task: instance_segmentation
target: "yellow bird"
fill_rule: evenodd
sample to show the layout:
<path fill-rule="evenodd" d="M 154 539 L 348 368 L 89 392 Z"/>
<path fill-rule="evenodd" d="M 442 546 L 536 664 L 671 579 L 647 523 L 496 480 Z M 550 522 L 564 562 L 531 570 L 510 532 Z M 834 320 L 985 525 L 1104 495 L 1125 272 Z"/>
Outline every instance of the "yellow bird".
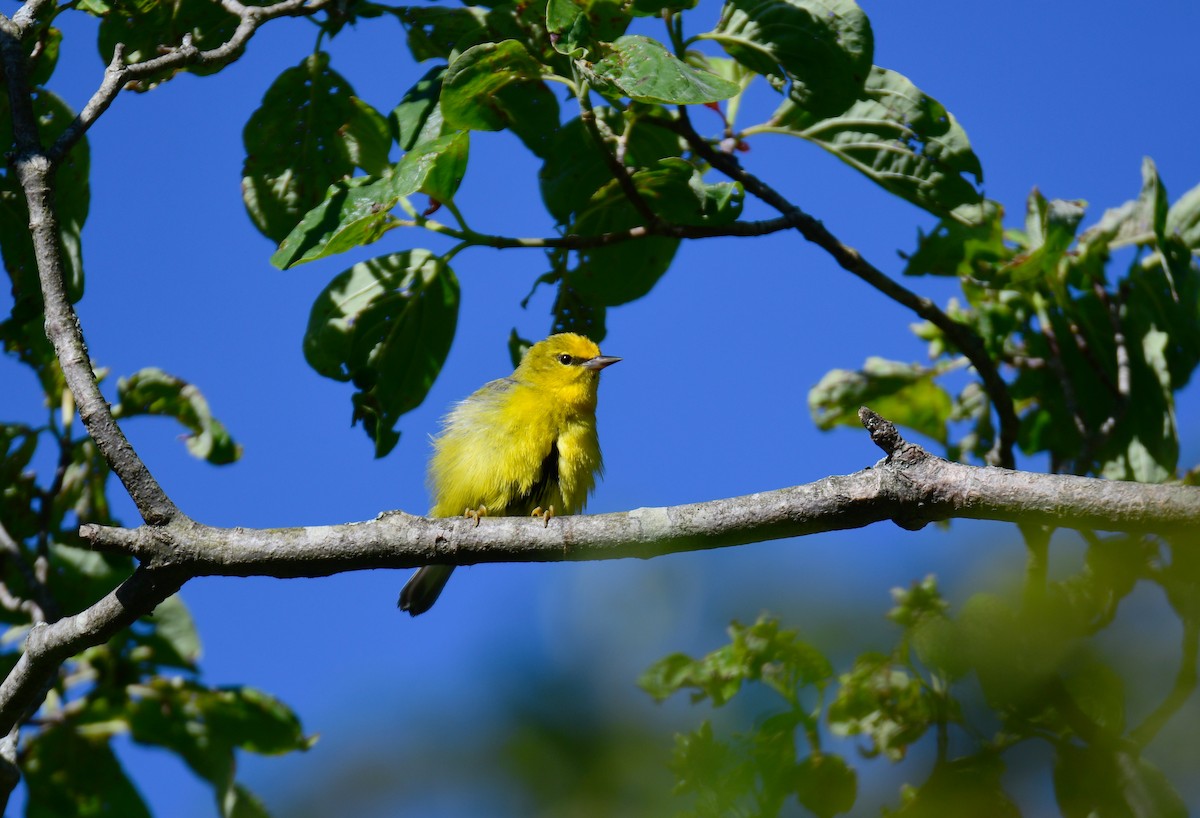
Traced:
<path fill-rule="evenodd" d="M 489 382 L 453 408 L 445 418 L 441 432 L 435 438 L 427 475 L 434 503 L 429 516 L 539 516 L 547 523 L 552 515 L 582 512 L 602 466 L 595 416 L 600 371 L 622 358 L 602 356 L 596 344 L 587 338 L 570 332 L 552 336 L 531 346 L 511 376 Z M 399 608 L 415 616 L 428 610 L 435 602 L 453 571 L 453 566 L 433 565 L 420 568 L 403 588 L 398 601 Z"/>

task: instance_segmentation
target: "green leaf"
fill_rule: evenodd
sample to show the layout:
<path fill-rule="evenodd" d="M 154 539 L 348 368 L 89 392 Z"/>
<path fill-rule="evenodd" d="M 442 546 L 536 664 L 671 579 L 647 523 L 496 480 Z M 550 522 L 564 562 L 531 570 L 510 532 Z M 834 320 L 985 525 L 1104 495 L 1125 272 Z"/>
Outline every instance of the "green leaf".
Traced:
<path fill-rule="evenodd" d="M 114 754 L 107 736 L 94 738 L 81 736 L 73 723 L 68 721 L 51 725 L 36 735 L 25 750 L 27 754 L 22 763 L 22 770 L 28 791 L 25 818 L 61 818 L 68 815 L 77 818 L 150 818 L 151 813 Z"/>
<path fill-rule="evenodd" d="M 550 334 L 569 332 L 586 336 L 598 344 L 606 337 L 606 306 L 594 304 L 580 297 L 566 280 L 559 282 L 552 310 L 553 321 Z"/>
<path fill-rule="evenodd" d="M 981 212 L 982 220 L 979 224 L 965 224 L 952 218 L 944 218 L 929 235 L 919 230 L 917 250 L 910 255 L 901 254 L 907 262 L 903 271 L 905 275 L 935 275 L 988 280 L 997 266 L 1006 261 L 1011 253 L 1004 240 L 1004 229 L 1002 223 L 1003 210 L 994 202 L 987 200 Z"/>
<path fill-rule="evenodd" d="M 574 58 L 585 59 L 600 49 L 603 44 L 612 42 L 624 33 L 630 22 L 627 6 L 619 0 L 549 0 L 546 9 L 546 28 L 554 49 L 560 53 Z"/>
<path fill-rule="evenodd" d="M 695 8 L 700 0 L 633 0 L 630 10 L 635 16 L 661 17 L 664 11 L 679 12 Z"/>
<path fill-rule="evenodd" d="M 715 102 L 729 98 L 741 92 L 739 86 L 716 75 L 680 61 L 659 42 L 640 35 L 625 35 L 604 48 L 599 60 L 590 65 L 579 63 L 581 72 L 595 85 L 598 91 L 614 98 L 626 97 L 633 101 L 662 104 L 693 104 Z"/>
<path fill-rule="evenodd" d="M 399 438 L 393 427 L 401 415 L 421 404 L 442 366 L 455 333 L 459 298 L 458 282 L 452 270 L 427 250 L 413 250 L 361 262 L 336 276 L 314 303 L 304 341 L 305 357 L 318 373 L 340 381 L 353 381 L 359 390 L 354 397 L 354 421 L 362 420 L 367 433 L 376 442 L 376 456 L 385 456 Z"/>
<path fill-rule="evenodd" d="M 393 137 L 403 151 L 408 152 L 421 143 L 442 136 L 443 117 L 438 103 L 447 66 L 435 66 L 409 89 L 388 118 Z"/>
<path fill-rule="evenodd" d="M 1086 201 L 1047 200 L 1035 187 L 1027 199 L 1026 224 L 1026 233 L 1029 251 L 1018 255 L 1001 270 L 1015 283 L 1026 282 L 1047 277 L 1053 280 L 1074 238 L 1085 211 Z"/>
<path fill-rule="evenodd" d="M 474 6 L 455 8 L 420 6 L 408 6 L 399 10 L 397 16 L 408 33 L 408 46 L 413 58 L 419 62 L 429 59 L 446 59 L 487 38 L 486 17 L 488 13 L 486 9 Z"/>
<path fill-rule="evenodd" d="M 196 774 L 217 786 L 222 794 L 231 786 L 235 748 L 272 755 L 310 748 L 314 740 L 305 736 L 298 718 L 289 708 L 273 696 L 249 687 L 208 688 L 196 682 L 179 679 L 156 678 L 137 687 L 130 708 L 129 722 L 133 738 L 140 743 L 165 747 L 180 755 Z"/>
<path fill-rule="evenodd" d="M 600 188 L 613 180 L 611 169 L 601 154 L 601 150 L 580 119 L 576 117 L 563 125 L 553 134 L 539 177 L 542 197 L 547 209 L 560 225 L 568 223 L 572 215 L 580 212 Z M 650 168 L 663 158 L 679 156 L 682 149 L 679 137 L 672 132 L 651 122 L 659 117 L 656 109 L 631 110 L 623 113 L 606 105 L 594 109 L 595 118 L 603 131 L 625 135 L 625 164 L 632 168 Z"/>
<path fill-rule="evenodd" d="M 772 116 L 768 125 L 817 144 L 891 192 L 952 222 L 978 223 L 981 214 L 962 207 L 982 202 L 982 196 L 975 186 L 982 181 L 982 167 L 958 121 L 936 100 L 923 93 L 902 74 L 876 66 L 871 68 L 864 87 L 849 107 L 832 117 L 820 118 L 788 98 Z"/>
<path fill-rule="evenodd" d="M 1125 709 L 1126 692 L 1122 677 L 1109 665 L 1095 657 L 1087 654 L 1081 654 L 1067 669 L 1063 676 L 1064 685 L 1075 705 L 1095 724 L 1111 735 L 1122 735 L 1125 731 L 1126 722 Z"/>
<path fill-rule="evenodd" d="M 247 155 L 243 167 L 243 199 L 250 217 L 261 233 L 277 242 L 282 241 L 302 217 L 325 198 L 328 187 L 353 173 L 356 157 L 371 165 L 378 161 L 378 148 L 367 147 L 378 139 L 377 131 L 374 138 L 368 134 L 379 127 L 376 112 L 366 113 L 365 103 L 356 102 L 351 84 L 329 67 L 329 55 L 319 51 L 280 74 L 264 95 L 262 104 L 250 117 L 242 134 Z"/>
<path fill-rule="evenodd" d="M 179 595 L 175 594 L 165 600 L 157 606 L 148 620 L 153 626 L 153 631 L 149 636 L 140 638 L 139 641 L 150 644 L 155 650 L 155 661 L 160 664 L 167 664 L 172 666 L 193 669 L 201 654 L 201 642 L 193 620 L 189 611 Z"/>
<path fill-rule="evenodd" d="M 919 432 L 941 443 L 947 441 L 947 424 L 953 408 L 949 394 L 934 382 L 938 370 L 871 356 L 865 363 L 863 369 L 856 371 L 836 369 L 829 372 L 810 390 L 808 400 L 811 414 L 819 429 L 828 430 L 838 425 L 859 426 L 858 408 L 868 406 L 893 422 Z"/>
<path fill-rule="evenodd" d="M 189 452 L 196 457 L 217 465 L 234 462 L 241 456 L 241 447 L 234 442 L 223 425 L 213 417 L 206 400 L 195 386 L 155 368 L 146 368 L 118 381 L 118 403 L 113 409 L 114 417 L 125 418 L 141 415 L 158 415 L 174 418 L 191 432 L 186 441 Z"/>
<path fill-rule="evenodd" d="M 457 132 L 420 143 L 396 165 L 395 177 L 398 190 L 420 192 L 439 202 L 451 202 L 465 175 L 469 156 L 469 133 Z"/>
<path fill-rule="evenodd" d="M 853 0 L 727 0 L 719 24 L 713 32 L 700 36 L 719 42 L 732 57 L 753 71 L 763 75 L 812 117 L 823 118 L 842 113 L 859 98 L 872 66 L 873 58 L 873 36 L 868 18 Z"/>
<path fill-rule="evenodd" d="M 821 818 L 826 818 L 849 811 L 853 808 L 857 795 L 857 773 L 840 756 L 824 753 L 814 753 L 800 762 L 795 769 L 795 788 L 799 802 L 808 810 Z"/>
<path fill-rule="evenodd" d="M 559 123 L 558 101 L 541 80 L 543 68 L 518 41 L 507 41 L 477 45 L 462 53 L 450 66 L 445 75 L 440 98 L 440 106 L 447 128 L 485 130 L 511 129 L 539 158 L 545 156 L 549 140 Z"/>
<path fill-rule="evenodd" d="M 108 65 L 118 42 L 125 46 L 124 59 L 127 64 L 145 62 L 161 55 L 161 48 L 179 46 L 185 36 L 190 36 L 194 45 L 202 51 L 217 47 L 231 38 L 240 20 L 217 3 L 206 0 L 106 0 L 99 30 L 98 44 L 102 60 Z M 238 57 L 240 53 L 219 62 L 195 63 L 161 72 L 131 84 L 132 90 L 147 91 L 183 70 L 200 76 L 213 74 Z M 101 6 L 94 3 L 88 9 L 98 14 Z"/>
<path fill-rule="evenodd" d="M 595 306 L 614 306 L 643 297 L 668 268 L 679 243 L 677 239 L 652 237 L 580 250 L 578 267 L 568 272 L 567 281 L 581 299 Z M 736 219 L 741 210 L 742 196 L 740 187 L 704 184 L 695 168 L 681 159 L 663 159 L 652 168 L 634 173 L 630 177 L 634 186 L 653 211 L 668 222 L 687 225 L 724 224 Z M 640 225 L 643 220 L 614 179 L 594 194 L 568 231 L 585 236 L 621 231 Z"/>
<path fill-rule="evenodd" d="M 520 336 L 515 328 L 513 328 L 508 339 L 507 346 L 514 369 L 519 365 L 525 354 L 533 344 L 533 342 Z"/>
<path fill-rule="evenodd" d="M 464 131 L 424 142 L 405 155 L 389 174 L 379 179 L 360 177 L 333 186 L 324 201 L 308 212 L 285 238 L 271 258 L 271 263 L 281 270 L 371 243 L 397 225 L 389 213 L 402 198 L 421 191 L 440 201 L 451 201 L 465 170 L 470 139 Z"/>
<path fill-rule="evenodd" d="M 1162 224 L 1165 228 L 1166 219 L 1164 195 L 1153 163 L 1146 159 L 1142 166 L 1143 186 L 1138 198 L 1128 201 L 1119 207 L 1107 209 L 1097 224 L 1090 227 L 1079 236 L 1080 249 L 1087 252 L 1101 246 L 1106 252 L 1129 245 L 1144 245 L 1155 241 L 1156 224 Z"/>

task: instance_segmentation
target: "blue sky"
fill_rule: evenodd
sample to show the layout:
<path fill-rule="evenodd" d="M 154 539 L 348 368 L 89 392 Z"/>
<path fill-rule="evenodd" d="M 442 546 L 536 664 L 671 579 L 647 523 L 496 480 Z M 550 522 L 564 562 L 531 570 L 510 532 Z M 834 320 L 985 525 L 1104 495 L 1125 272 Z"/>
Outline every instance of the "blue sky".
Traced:
<path fill-rule="evenodd" d="M 378 462 L 362 430 L 350 427 L 350 389 L 316 375 L 304 362 L 299 345 L 312 301 L 331 278 L 355 260 L 414 246 L 446 248 L 431 235 L 393 231 L 377 246 L 281 272 L 267 264 L 273 248 L 250 224 L 240 201 L 241 129 L 274 76 L 310 52 L 316 29 L 305 21 L 278 21 L 262 29 L 243 59 L 213 78 L 181 77 L 146 95 L 122 94 L 91 132 L 93 201 L 83 238 L 88 291 L 79 309 L 92 356 L 116 376 L 155 365 L 198 385 L 246 452 L 236 465 L 216 469 L 188 458 L 172 424 L 149 419 L 127 425 L 127 434 L 174 500 L 191 516 L 210 524 L 260 527 L 361 521 L 393 507 L 420 513 L 429 505 L 422 477 L 430 435 L 448 404 L 510 369 L 505 343 L 511 328 L 538 338 L 549 328 L 550 293 L 542 291 L 524 311 L 518 305 L 545 266 L 537 251 L 466 250 L 453 261 L 463 292 L 458 334 L 445 369 L 424 405 L 403 420 L 401 444 Z M 290 702 L 321 741 L 305 756 L 243 761 L 243 779 L 282 815 L 304 800 L 335 761 L 366 743 L 401 760 L 439 723 L 455 736 L 488 719 L 493 680 L 568 671 L 585 675 L 597 690 L 656 719 L 655 706 L 632 690 L 632 679 L 651 661 L 673 650 L 701 651 L 719 645 L 726 622 L 771 610 L 839 645 L 838 621 L 861 600 L 883 614 L 889 589 L 933 572 L 945 577 L 952 599 L 1022 559 L 1015 532 L 1003 526 L 954 524 L 949 531 L 903 532 L 892 526 L 646 562 L 481 567 L 459 571 L 434 612 L 413 621 L 393 607 L 407 573 L 375 571 L 318 580 L 199 579 L 183 590 L 205 640 L 205 680 L 259 686 Z M 608 471 L 588 510 L 608 511 L 697 501 L 792 485 L 869 466 L 881 455 L 859 429 L 818 433 L 808 416 L 806 392 L 829 368 L 857 368 L 868 355 L 921 361 L 925 347 L 908 333 L 912 317 L 843 271 L 797 235 L 711 241 L 683 246 L 672 269 L 648 297 L 609 312 L 605 352 L 626 359 L 604 373 L 598 418 Z M 1003 203 L 1016 226 L 1029 190 L 1091 202 L 1086 225 L 1139 192 L 1141 157 L 1153 156 L 1173 200 L 1200 181 L 1195 44 L 1200 5 L 1190 2 L 925 3 L 866 2 L 876 39 L 875 63 L 905 74 L 959 118 L 984 166 L 986 195 Z M 889 195 L 817 148 L 782 136 L 757 139 L 742 161 L 885 271 L 899 274 L 899 257 L 935 219 Z M 457 200 L 475 230 L 550 236 L 553 222 L 539 205 L 535 160 L 507 134 L 473 134 L 469 172 Z M 333 64 L 364 98 L 385 114 L 423 71 L 407 57 L 397 22 L 368 19 L 327 44 Z M 172 759 L 127 747 L 126 763 L 159 816 L 215 815 L 208 792 Z M 50 86 L 78 110 L 102 80 L 92 20 L 67 13 L 63 57 Z M 38 420 L 41 398 L 31 375 L 0 359 L 0 417 Z M 473 804 L 430 787 L 377 814 L 470 815 Z M 1200 400 L 1193 385 L 1179 404 L 1185 464 L 1200 460 Z M 706 0 L 686 20 L 692 34 L 715 23 L 718 6 Z M 941 302 L 955 293 L 948 283 L 920 280 L 910 284 Z M 743 121 L 774 104 L 764 85 L 748 105 Z M 120 515 L 131 524 L 137 515 L 121 497 Z M 750 203 L 748 218 L 769 215 Z"/>

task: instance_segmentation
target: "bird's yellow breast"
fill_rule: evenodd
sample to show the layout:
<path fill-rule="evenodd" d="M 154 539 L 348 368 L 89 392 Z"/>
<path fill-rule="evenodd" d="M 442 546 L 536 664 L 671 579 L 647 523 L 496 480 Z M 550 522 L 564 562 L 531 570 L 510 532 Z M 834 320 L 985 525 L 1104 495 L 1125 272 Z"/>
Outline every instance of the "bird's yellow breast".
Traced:
<path fill-rule="evenodd" d="M 456 406 L 446 419 L 442 433 L 434 441 L 434 454 L 430 461 L 429 480 L 434 502 L 432 516 L 456 516 L 483 505 L 491 516 L 528 515 L 536 506 L 546 509 L 553 505 L 556 514 L 571 514 L 582 511 L 602 465 L 595 424 L 595 389 L 566 393 L 510 378 L 491 382 Z"/>

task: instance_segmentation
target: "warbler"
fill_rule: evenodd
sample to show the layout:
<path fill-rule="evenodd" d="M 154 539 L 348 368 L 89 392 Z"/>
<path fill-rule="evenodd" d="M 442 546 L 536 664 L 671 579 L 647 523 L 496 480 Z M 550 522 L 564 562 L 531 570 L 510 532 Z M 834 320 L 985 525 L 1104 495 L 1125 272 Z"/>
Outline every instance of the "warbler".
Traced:
<path fill-rule="evenodd" d="M 547 525 L 552 515 L 580 513 L 603 470 L 595 417 L 600 371 L 622 359 L 602 355 L 596 343 L 578 334 L 564 333 L 550 336 L 530 347 L 511 376 L 491 381 L 452 408 L 443 421 L 443 428 L 433 440 L 433 450 L 428 469 L 428 481 L 434 503 L 429 516 L 444 517 L 463 515 L 477 519 L 482 515 L 507 516 L 539 516 Z M 403 588 L 398 601 L 399 608 L 415 616 L 428 610 L 435 602 L 453 571 L 453 566 L 433 565 L 420 568 Z"/>

